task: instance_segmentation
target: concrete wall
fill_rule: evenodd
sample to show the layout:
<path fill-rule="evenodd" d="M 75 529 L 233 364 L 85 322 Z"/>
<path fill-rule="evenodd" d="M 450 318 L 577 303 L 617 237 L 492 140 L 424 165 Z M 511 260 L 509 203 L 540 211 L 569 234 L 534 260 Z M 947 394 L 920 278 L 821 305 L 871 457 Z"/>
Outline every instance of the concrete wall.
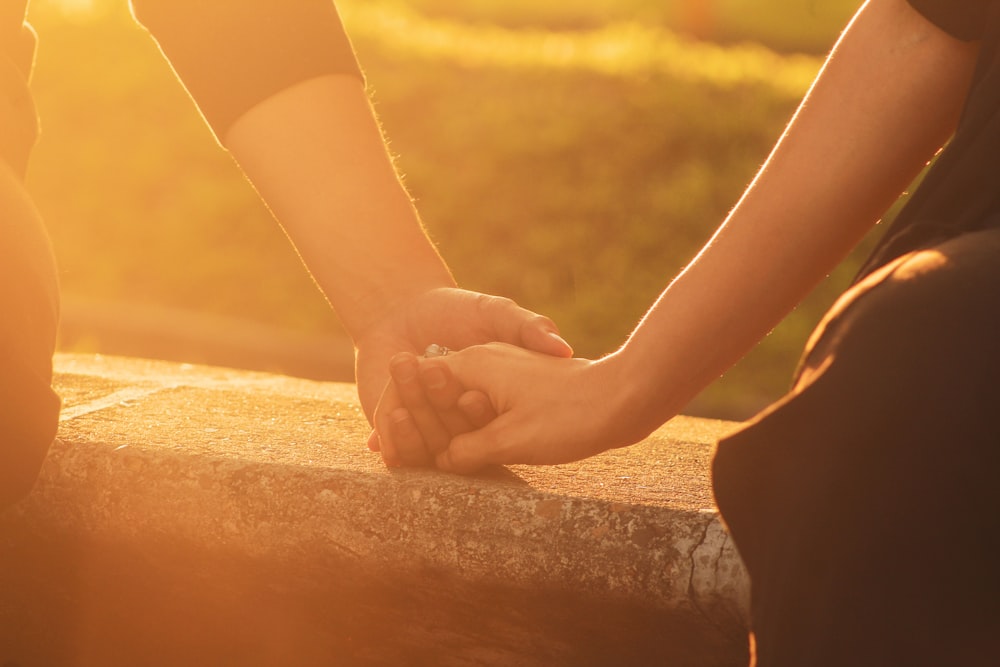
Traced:
<path fill-rule="evenodd" d="M 746 608 L 748 589 L 745 571 L 713 508 L 707 473 L 712 443 L 730 424 L 679 417 L 637 446 L 568 466 L 498 468 L 473 478 L 422 470 L 387 470 L 364 445 L 368 430 L 351 385 L 161 362 L 67 355 L 57 358 L 57 383 L 65 402 L 60 434 L 32 496 L 0 518 L 0 665 L 242 665 L 622 665 L 737 666 L 746 664 Z"/>

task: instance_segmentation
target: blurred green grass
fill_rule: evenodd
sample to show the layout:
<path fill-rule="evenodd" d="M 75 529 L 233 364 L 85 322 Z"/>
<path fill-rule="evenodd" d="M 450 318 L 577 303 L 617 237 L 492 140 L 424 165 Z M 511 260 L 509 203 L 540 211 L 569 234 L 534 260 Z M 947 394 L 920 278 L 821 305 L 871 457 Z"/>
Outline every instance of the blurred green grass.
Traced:
<path fill-rule="evenodd" d="M 686 38 L 682 3 L 593 0 L 571 6 L 513 0 L 503 4 L 474 0 L 461 5 L 432 0 L 349 1 L 342 8 L 394 153 L 428 228 L 464 286 L 507 295 L 556 319 L 581 356 L 596 356 L 614 349 L 673 275 L 693 256 L 751 180 L 822 60 L 816 55 L 779 54 L 791 48 L 816 54 L 826 50 L 856 2 L 715 2 L 714 44 Z M 108 300 L 165 304 L 248 318 L 301 331 L 334 331 L 338 325 L 266 211 L 211 136 L 148 37 L 132 23 L 120 3 L 100 3 L 92 12 L 70 15 L 36 0 L 32 18 L 42 38 L 35 87 L 44 129 L 28 182 L 51 229 L 67 293 Z M 742 419 L 785 390 L 799 351 L 811 328 L 854 272 L 863 248 L 746 359 L 698 398 L 689 413 Z M 756 25 L 771 16 L 770 32 Z M 755 37 L 773 48 L 749 43 Z"/>
<path fill-rule="evenodd" d="M 465 0 L 459 4 L 451 0 L 382 0 L 395 9 L 413 9 L 429 17 L 458 19 L 468 23 L 477 23 L 516 28 L 542 28 L 550 30 L 573 31 L 599 28 L 610 23 L 635 21 L 647 25 L 668 27 L 677 32 L 720 43 L 752 41 L 767 44 L 770 48 L 784 52 L 826 53 L 842 27 L 862 2 L 858 0 L 585 0 L 573 3 L 530 0 Z M 345 0 L 341 4 L 348 7 L 366 4 L 365 0 Z"/>

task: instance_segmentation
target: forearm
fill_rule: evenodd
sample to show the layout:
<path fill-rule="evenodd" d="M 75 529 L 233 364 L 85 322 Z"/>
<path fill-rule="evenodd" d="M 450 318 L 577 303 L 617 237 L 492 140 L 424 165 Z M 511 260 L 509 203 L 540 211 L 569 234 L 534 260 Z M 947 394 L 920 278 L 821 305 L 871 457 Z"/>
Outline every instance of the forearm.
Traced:
<path fill-rule="evenodd" d="M 864 7 L 846 32 L 775 149 L 735 209 L 698 256 L 664 292 L 624 346 L 606 362 L 619 366 L 623 377 L 639 379 L 629 385 L 637 412 L 630 417 L 652 427 L 673 415 L 770 331 L 851 249 L 888 208 L 953 131 L 971 78 L 976 47 L 955 40 L 928 23 L 902 0 L 875 0 Z"/>
<path fill-rule="evenodd" d="M 396 304 L 423 290 L 454 285 L 443 262 L 425 236 L 411 202 L 395 172 L 364 89 L 364 81 L 331 0 L 211 0 L 131 0 L 135 15 L 151 32 L 222 144 L 230 151 L 282 225 L 355 340 Z"/>
<path fill-rule="evenodd" d="M 448 270 L 422 230 L 414 208 L 393 167 L 361 82 L 353 77 L 333 75 L 304 82 L 263 101 L 235 121 L 223 140 L 293 241 L 313 275 L 355 339 L 392 306 L 411 295 L 431 288 L 454 285 Z"/>

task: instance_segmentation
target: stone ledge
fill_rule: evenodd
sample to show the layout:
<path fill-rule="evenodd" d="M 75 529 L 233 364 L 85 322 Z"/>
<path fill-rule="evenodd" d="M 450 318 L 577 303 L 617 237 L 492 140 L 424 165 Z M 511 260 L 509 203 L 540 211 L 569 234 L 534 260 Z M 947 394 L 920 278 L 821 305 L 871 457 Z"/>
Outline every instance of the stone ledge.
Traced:
<path fill-rule="evenodd" d="M 743 567 L 712 506 L 707 472 L 712 444 L 728 423 L 678 417 L 641 444 L 577 464 L 547 468 L 511 467 L 468 478 L 421 470 L 388 470 L 363 446 L 368 432 L 353 386 L 223 369 L 118 358 L 59 355 L 56 380 L 65 402 L 59 438 L 30 497 L 0 519 L 0 661 L 21 665 L 331 664 L 346 665 L 743 665 L 746 661 L 745 621 L 748 586 Z"/>

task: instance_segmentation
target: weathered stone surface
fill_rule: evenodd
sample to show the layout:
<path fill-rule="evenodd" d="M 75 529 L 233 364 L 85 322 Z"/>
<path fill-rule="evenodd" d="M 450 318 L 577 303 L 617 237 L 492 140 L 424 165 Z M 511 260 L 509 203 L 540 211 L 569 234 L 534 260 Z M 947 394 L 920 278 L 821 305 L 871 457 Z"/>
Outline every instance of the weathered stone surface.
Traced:
<path fill-rule="evenodd" d="M 352 386 L 220 369 L 126 359 L 62 356 L 57 359 L 58 383 L 66 402 L 60 434 L 32 496 L 0 519 L 0 659 L 23 665 L 323 664 L 356 665 L 739 665 L 745 662 L 746 576 L 712 506 L 708 477 L 710 446 L 729 424 L 678 417 L 640 445 L 568 466 L 499 468 L 473 478 L 424 470 L 388 470 L 363 446 L 369 432 Z"/>

